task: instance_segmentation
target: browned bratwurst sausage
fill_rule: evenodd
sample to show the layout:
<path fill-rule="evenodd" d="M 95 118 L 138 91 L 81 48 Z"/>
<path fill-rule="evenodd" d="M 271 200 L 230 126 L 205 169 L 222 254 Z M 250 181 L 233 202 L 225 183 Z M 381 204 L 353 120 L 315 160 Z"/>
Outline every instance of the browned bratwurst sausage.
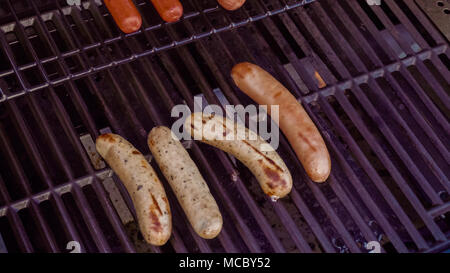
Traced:
<path fill-rule="evenodd" d="M 179 0 L 151 0 L 152 3 L 162 19 L 167 22 L 174 22 L 179 20 L 183 14 L 183 7 Z"/>
<path fill-rule="evenodd" d="M 247 0 L 217 0 L 217 1 L 224 9 L 232 11 L 233 10 L 239 9 L 246 1 Z"/>
<path fill-rule="evenodd" d="M 289 91 L 279 82 L 266 71 L 258 66 L 247 62 L 243 62 L 233 67 L 231 75 L 235 83 L 239 88 L 256 102 L 261 105 L 279 105 L 279 126 L 287 138 L 310 178 L 316 182 L 324 182 L 328 177 L 331 171 L 331 163 L 328 151 L 323 139 L 315 125 L 306 112 L 303 107 Z"/>
<path fill-rule="evenodd" d="M 125 33 L 131 33 L 137 31 L 141 27 L 142 23 L 142 19 L 140 14 L 136 7 L 132 1 L 133 0 L 103 0 L 106 6 L 119 28 Z"/>

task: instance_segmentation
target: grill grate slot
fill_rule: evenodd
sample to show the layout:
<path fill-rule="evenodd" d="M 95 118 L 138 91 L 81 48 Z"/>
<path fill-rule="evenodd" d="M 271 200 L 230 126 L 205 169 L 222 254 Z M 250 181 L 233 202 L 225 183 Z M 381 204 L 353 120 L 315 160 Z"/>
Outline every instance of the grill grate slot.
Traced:
<path fill-rule="evenodd" d="M 440 251 L 449 245 L 449 164 L 449 101 L 450 79 L 448 42 L 412 0 L 383 1 L 382 6 L 370 6 L 364 1 L 276 1 L 248 1 L 244 8 L 234 12 L 225 12 L 213 1 L 184 1 L 185 15 L 181 22 L 163 25 L 149 1 L 135 0 L 144 20 L 143 27 L 139 32 L 125 35 L 119 32 L 106 8 L 95 1 L 83 1 L 82 9 L 67 6 L 66 1 L 6 1 L 0 9 L 0 185 L 0 233 L 9 252 L 27 252 L 40 251 L 64 252 L 69 241 L 79 241 L 84 252 L 367 252 L 365 246 L 370 241 L 381 241 L 383 252 L 417 252 Z M 200 94 L 210 103 L 219 104 L 221 94 L 232 104 L 252 104 L 251 100 L 235 87 L 229 75 L 231 67 L 240 60 L 257 63 L 273 74 L 297 96 L 322 133 L 332 156 L 333 172 L 327 184 L 316 185 L 308 179 L 286 139 L 282 135 L 279 152 L 293 174 L 294 188 L 290 196 L 274 204 L 263 195 L 256 180 L 244 166 L 231 160 L 229 156 L 203 144 L 192 143 L 189 152 L 207 181 L 224 217 L 224 229 L 218 238 L 208 241 L 199 238 L 189 225 L 172 192 L 168 191 L 174 215 L 174 233 L 168 244 L 162 247 L 147 246 L 137 230 L 136 222 L 123 223 L 103 183 L 113 173 L 107 168 L 96 171 L 79 138 L 87 133 L 93 139 L 106 129 L 122 134 L 147 155 L 146 135 L 154 125 L 169 125 L 177 119 L 169 117 L 172 106 L 185 103 L 193 110 L 193 96 Z M 125 209 L 132 210 L 130 199 L 117 177 L 111 176 L 126 204 Z"/>
<path fill-rule="evenodd" d="M 70 192 L 64 193 L 61 197 L 68 211 L 76 229 L 80 233 L 80 238 L 78 242 L 83 246 L 83 250 L 87 252 L 93 253 L 94 252 L 98 252 L 98 249 L 92 236 L 89 232 L 90 230 L 86 224 L 81 213 L 78 208 L 76 203 Z"/>

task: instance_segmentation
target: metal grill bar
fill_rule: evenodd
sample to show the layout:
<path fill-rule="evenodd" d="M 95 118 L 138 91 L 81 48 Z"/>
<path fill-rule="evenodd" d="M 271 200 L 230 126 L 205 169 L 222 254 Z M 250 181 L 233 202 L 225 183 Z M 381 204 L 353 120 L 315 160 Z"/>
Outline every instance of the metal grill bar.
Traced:
<path fill-rule="evenodd" d="M 382 186 L 381 180 L 376 173 L 372 166 L 364 156 L 362 152 L 348 131 L 339 119 L 335 112 L 332 109 L 330 105 L 323 100 L 321 100 L 323 108 L 322 108 L 333 123 L 337 126 L 336 131 L 343 137 L 350 147 L 356 158 L 364 166 L 362 166 L 370 177 L 381 186 L 381 191 L 386 194 L 385 197 L 389 203 L 395 205 L 394 210 L 400 211 L 400 207 L 397 203 L 394 198 L 389 192 L 387 188 Z M 402 252 L 406 250 L 406 248 L 397 233 L 391 227 L 388 221 L 375 203 L 372 198 L 358 178 L 357 177 L 353 170 L 352 173 L 348 174 L 353 185 L 362 199 L 366 201 L 366 204 L 374 215 L 377 222 L 380 223 L 383 229 L 389 237 L 398 250 Z M 339 156 L 340 161 L 347 162 L 342 154 L 335 145 L 333 140 L 329 142 L 332 143 L 333 148 Z M 352 168 L 346 163 L 346 169 L 350 172 Z"/>
<path fill-rule="evenodd" d="M 312 252 L 363 252 L 368 241 L 382 240 L 384 252 L 439 251 L 448 246 L 449 225 L 440 216 L 450 212 L 449 189 L 449 93 L 448 42 L 412 0 L 383 1 L 382 6 L 368 6 L 365 1 L 252 1 L 238 12 L 228 13 L 213 5 L 186 0 L 187 14 L 183 20 L 174 24 L 155 23 L 150 16 L 144 16 L 144 27 L 136 33 L 124 35 L 111 27 L 111 19 L 104 7 L 88 0 L 81 10 L 63 6 L 57 0 L 43 12 L 39 3 L 31 1 L 28 11 L 33 21 L 25 20 L 12 1 L 4 0 L 11 22 L 0 27 L 0 42 L 5 63 L 0 69 L 0 156 L 6 167 L 0 171 L 0 221 L 0 234 L 5 223 L 12 227 L 15 239 L 7 239 L 6 245 L 15 244 L 20 251 L 64 251 L 65 246 L 49 221 L 43 206 L 48 200 L 57 213 L 66 238 L 81 242 L 84 251 L 129 252 L 141 251 L 130 238 L 103 185 L 103 180 L 112 174 L 109 169 L 95 171 L 78 136 L 89 134 L 93 139 L 107 128 L 126 137 L 144 152 L 148 152 L 145 141 L 148 130 L 159 124 L 169 125 L 175 120 L 168 116 L 174 105 L 185 103 L 192 109 L 194 95 L 201 92 L 209 103 L 220 104 L 215 89 L 220 89 L 230 103 L 247 105 L 252 102 L 234 86 L 229 76 L 230 68 L 239 61 L 250 61 L 261 65 L 284 83 L 299 99 L 324 136 L 332 156 L 333 172 L 327 184 L 317 185 L 308 179 L 286 139 L 282 136 L 279 151 L 293 174 L 294 188 L 289 198 L 273 203 L 262 195 L 254 178 L 222 152 L 194 143 L 188 149 L 207 180 L 224 216 L 224 229 L 217 239 L 209 241 L 199 238 L 187 222 L 172 192 L 168 190 L 174 217 L 174 232 L 169 244 L 163 247 L 150 247 L 151 252 Z M 120 181 L 114 178 L 128 208 L 132 209 L 131 201 Z M 66 196 L 72 197 L 81 218 L 75 219 Z M 137 5 L 142 14 L 148 15 L 149 1 L 138 1 Z M 39 234 L 30 234 L 28 224 L 35 226 Z M 18 187 L 20 192 L 11 194 L 11 186 Z M 81 229 L 78 222 L 84 223 L 88 230 Z M 56 168 L 60 169 L 61 175 L 55 177 Z M 48 53 L 42 56 L 42 45 Z"/>
<path fill-rule="evenodd" d="M 218 29 L 213 29 L 206 33 L 199 35 L 193 35 L 190 37 L 175 41 L 170 44 L 161 45 L 150 50 L 145 51 L 139 54 L 134 54 L 130 56 L 126 56 L 119 60 L 109 63 L 106 62 L 94 67 L 88 67 L 86 70 L 63 77 L 56 80 L 51 80 L 39 85 L 31 87 L 25 87 L 20 91 L 12 95 L 5 94 L 0 98 L 0 102 L 9 99 L 16 98 L 17 96 L 21 96 L 29 92 L 37 91 L 52 85 L 60 84 L 66 81 L 71 80 L 78 79 L 109 68 L 122 64 L 130 62 L 136 59 L 150 55 L 171 48 L 184 45 L 200 39 L 207 36 L 229 30 L 239 26 L 281 13 L 306 4 L 316 0 L 301 0 L 291 5 L 287 5 L 277 10 L 272 11 L 268 10 L 263 14 L 256 16 L 250 16 L 239 22 L 232 22 L 226 27 Z M 65 57 L 72 56 L 79 53 L 81 51 L 85 51 L 105 46 L 134 36 L 143 33 L 141 32 L 148 33 L 166 25 L 162 24 L 163 25 L 151 26 L 140 30 L 134 33 L 128 34 L 122 34 L 116 37 L 108 39 L 98 43 L 93 43 L 87 46 L 49 58 L 45 59 L 39 62 L 45 63 L 56 60 L 61 61 Z M 0 73 L 0 75 L 5 76 L 17 73 L 17 65 L 14 69 L 5 71 Z M 37 63 L 33 63 L 18 67 L 18 70 L 26 70 L 24 69 L 37 66 Z M 36 17 L 38 20 L 42 20 L 39 10 Z M 79 12 L 76 8 L 71 8 L 75 14 Z M 96 5 L 91 2 L 91 6 L 95 9 Z M 217 9 L 209 10 L 206 12 L 212 12 Z M 32 6 L 36 9 L 36 4 Z"/>
<path fill-rule="evenodd" d="M 65 112 L 64 107 L 60 103 L 59 99 L 54 95 L 54 90 L 50 89 L 51 94 L 52 98 L 56 103 L 59 107 L 62 114 L 62 123 L 66 123 L 66 129 L 73 131 L 73 127 L 65 117 L 69 116 Z M 110 204 L 108 208 L 111 214 L 116 216 L 113 221 L 115 227 L 117 227 L 122 235 L 122 239 L 127 243 L 129 249 L 131 249 L 131 245 L 128 238 L 125 234 L 116 214 L 113 211 L 113 210 Z M 105 242 L 99 242 L 100 248 L 106 251 L 111 251 L 110 247 L 105 246 L 106 242 L 102 235 L 98 230 L 93 234 L 93 238 L 99 238 Z M 43 75 L 45 75 L 44 70 L 38 60 L 37 56 L 29 42 L 27 42 L 27 48 L 31 51 L 34 58 Z M 88 207 L 84 197 L 80 196 L 79 202 L 82 204 L 81 208 L 86 208 Z M 39 16 L 38 20 L 40 27 L 46 31 L 46 29 L 43 24 Z M 92 212 L 86 212 L 86 217 L 92 219 L 94 218 Z M 101 196 L 104 196 L 103 201 L 104 203 L 109 201 L 109 199 L 105 199 L 106 195 L 104 191 L 102 191 Z M 76 139 L 75 134 L 72 133 L 72 141 L 78 143 L 78 147 L 80 146 Z M 52 45 L 53 50 L 55 50 L 56 46 L 54 43 L 49 42 L 48 44 Z M 81 189 L 74 187 L 76 193 L 79 194 Z M 35 5 L 32 4 L 36 12 L 38 12 Z M 85 160 L 86 167 L 91 165 L 86 162 L 86 158 Z M 7 1 L 11 9 L 12 11 L 12 7 L 9 1 Z M 83 155 L 85 151 L 81 150 L 81 155 Z M 50 234 L 47 230 L 44 234 Z M 46 37 L 50 36 L 48 32 L 46 32 L 47 36 Z M 97 190 L 99 186 L 94 185 Z M 52 248 L 53 252 L 57 249 Z M 12 64 L 15 61 L 10 60 Z M 18 74 L 19 79 L 22 78 Z M 65 70 L 67 74 L 67 67 Z M 24 32 L 22 28 L 22 32 Z M 63 65 L 60 66 L 63 67 Z"/>

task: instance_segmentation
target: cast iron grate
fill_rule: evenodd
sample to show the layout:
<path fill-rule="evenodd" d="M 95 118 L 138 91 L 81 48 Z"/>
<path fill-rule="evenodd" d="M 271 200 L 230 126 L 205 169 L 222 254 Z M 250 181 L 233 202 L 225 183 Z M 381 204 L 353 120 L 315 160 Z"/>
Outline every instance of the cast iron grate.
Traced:
<path fill-rule="evenodd" d="M 170 191 L 169 196 L 174 215 L 174 233 L 167 246 L 144 249 L 155 252 L 367 252 L 366 245 L 368 241 L 380 241 L 385 252 L 412 252 L 439 251 L 450 245 L 449 152 L 449 43 L 413 0 L 382 1 L 382 6 L 369 6 L 366 1 L 308 1 L 249 1 L 242 10 L 230 14 L 218 8 L 214 1 L 183 1 L 187 11 L 185 19 L 175 24 L 161 24 L 148 1 L 135 1 L 145 18 L 144 28 L 131 35 L 120 34 L 103 6 L 98 6 L 95 1 L 86 1 L 81 10 L 66 5 L 64 1 L 15 1 L 1 0 L 0 51 L 0 233 L 8 252 L 65 251 L 68 241 L 78 241 L 85 252 L 143 251 L 139 236 L 132 231 L 132 222 L 125 226 L 115 198 L 120 197 L 130 209 L 130 201 L 120 183 L 110 170 L 91 160 L 92 154 L 87 152 L 81 139 L 94 139 L 102 131 L 111 130 L 124 136 L 147 154 L 146 134 L 155 124 L 171 125 L 170 110 L 174 105 L 184 103 L 192 107 L 194 95 L 202 94 L 211 103 L 218 103 L 220 93 L 232 104 L 250 104 L 250 100 L 236 89 L 229 76 L 230 67 L 241 61 L 255 62 L 274 74 L 301 100 L 323 134 L 332 155 L 333 172 L 328 183 L 319 186 L 309 181 L 285 139 L 281 141 L 280 153 L 292 171 L 295 187 L 289 198 L 273 203 L 264 197 L 250 173 L 225 154 L 200 144 L 188 143 L 190 152 L 208 182 L 224 216 L 224 230 L 217 239 L 205 241 L 194 234 Z M 121 193 L 111 194 L 111 185 Z"/>

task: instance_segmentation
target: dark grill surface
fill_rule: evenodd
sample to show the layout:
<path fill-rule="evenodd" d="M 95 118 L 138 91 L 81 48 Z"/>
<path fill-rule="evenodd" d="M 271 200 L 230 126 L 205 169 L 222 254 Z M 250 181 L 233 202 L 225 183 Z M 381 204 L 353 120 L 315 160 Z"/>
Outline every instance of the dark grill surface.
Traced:
<path fill-rule="evenodd" d="M 380 240 L 384 252 L 437 252 L 450 247 L 450 153 L 449 99 L 450 79 L 449 43 L 413 0 L 382 0 L 382 6 L 370 6 L 363 0 L 335 1 L 251 0 L 237 12 L 226 12 L 218 7 L 215 0 L 184 0 L 185 18 L 176 24 L 163 24 L 148 0 L 134 0 L 144 19 L 143 28 L 136 33 L 125 35 L 119 32 L 106 8 L 95 1 L 85 1 L 81 9 L 67 6 L 66 1 L 0 0 L 0 251 L 17 252 L 65 252 L 68 241 L 79 241 L 84 252 L 127 252 L 144 251 L 141 237 L 132 230 L 133 222 L 124 224 L 115 199 L 121 195 L 130 209 L 131 202 L 119 180 L 96 158 L 92 150 L 86 150 L 81 139 L 94 139 L 102 132 L 110 130 L 125 137 L 144 153 L 149 154 L 146 142 L 147 132 L 155 125 L 170 125 L 177 119 L 170 117 L 172 106 L 185 103 L 192 108 L 194 95 L 203 94 L 209 103 L 219 104 L 218 88 L 230 103 L 247 105 L 253 102 L 232 84 L 229 74 L 233 65 L 244 60 L 257 63 L 272 73 L 297 96 L 322 132 L 332 157 L 332 174 L 328 182 L 320 185 L 310 181 L 284 137 L 278 150 L 294 177 L 294 187 L 290 196 L 275 203 L 266 198 L 250 172 L 223 152 L 199 143 L 188 143 L 190 153 L 207 181 L 224 217 L 224 228 L 219 237 L 209 241 L 199 238 L 190 227 L 167 182 L 163 180 L 173 211 L 174 233 L 168 244 L 162 247 L 146 247 L 145 251 L 168 252 L 367 252 L 366 242 Z M 121 194 L 112 195 L 105 185 L 109 181 Z"/>

